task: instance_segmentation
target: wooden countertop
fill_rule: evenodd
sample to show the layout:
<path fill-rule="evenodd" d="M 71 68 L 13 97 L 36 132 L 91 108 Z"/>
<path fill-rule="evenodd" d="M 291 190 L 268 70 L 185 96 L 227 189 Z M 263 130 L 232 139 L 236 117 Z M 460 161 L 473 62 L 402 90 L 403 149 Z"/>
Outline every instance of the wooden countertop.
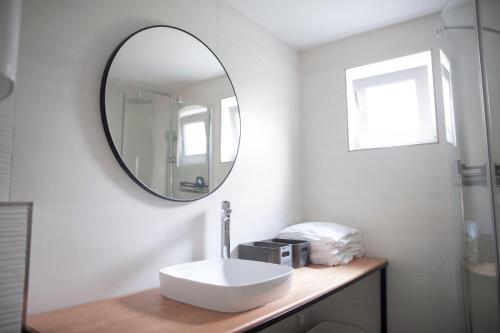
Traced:
<path fill-rule="evenodd" d="M 488 262 L 484 263 L 480 263 L 476 264 L 470 263 L 464 260 L 463 265 L 468 271 L 481 276 L 489 278 L 496 278 L 497 273 L 496 272 L 496 265 L 497 264 Z"/>
<path fill-rule="evenodd" d="M 145 332 L 149 333 L 158 332 L 243 332 L 298 307 L 382 268 L 387 264 L 386 260 L 377 258 L 363 257 L 348 264 L 334 267 L 315 265 L 295 269 L 291 293 L 278 300 L 255 309 L 238 313 L 224 313 L 207 310 L 174 301 L 162 296 L 159 289 L 148 290 L 130 295 L 86 304 L 43 314 L 28 316 L 27 325 L 32 329 L 41 333 L 71 333 L 98 332 L 102 333 L 113 332 Z"/>

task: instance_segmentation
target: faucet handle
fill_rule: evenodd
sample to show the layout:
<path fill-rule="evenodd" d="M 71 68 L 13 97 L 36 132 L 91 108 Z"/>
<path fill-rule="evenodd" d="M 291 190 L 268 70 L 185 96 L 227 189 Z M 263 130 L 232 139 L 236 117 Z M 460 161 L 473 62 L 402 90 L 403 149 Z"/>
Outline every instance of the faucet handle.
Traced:
<path fill-rule="evenodd" d="M 221 208 L 222 209 L 225 211 L 230 210 L 231 205 L 230 202 L 231 201 L 222 201 Z"/>

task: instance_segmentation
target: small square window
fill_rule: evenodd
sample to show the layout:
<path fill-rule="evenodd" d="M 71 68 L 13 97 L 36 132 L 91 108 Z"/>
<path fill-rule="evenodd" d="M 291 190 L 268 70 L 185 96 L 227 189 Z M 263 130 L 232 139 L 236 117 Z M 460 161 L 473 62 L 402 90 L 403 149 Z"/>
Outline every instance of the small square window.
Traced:
<path fill-rule="evenodd" d="M 347 69 L 346 74 L 348 111 L 349 151 L 356 150 L 399 146 L 437 142 L 437 135 L 434 100 L 434 93 L 431 51 L 425 52 L 359 67 Z"/>

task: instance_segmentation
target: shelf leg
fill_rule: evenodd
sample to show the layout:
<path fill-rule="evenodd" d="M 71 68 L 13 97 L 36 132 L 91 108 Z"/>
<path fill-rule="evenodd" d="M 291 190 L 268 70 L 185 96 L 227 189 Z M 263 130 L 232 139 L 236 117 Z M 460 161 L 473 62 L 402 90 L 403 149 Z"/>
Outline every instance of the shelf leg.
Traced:
<path fill-rule="evenodd" d="M 386 267 L 385 267 L 380 270 L 380 292 L 381 320 L 381 333 L 387 333 L 387 295 L 386 274 Z"/>

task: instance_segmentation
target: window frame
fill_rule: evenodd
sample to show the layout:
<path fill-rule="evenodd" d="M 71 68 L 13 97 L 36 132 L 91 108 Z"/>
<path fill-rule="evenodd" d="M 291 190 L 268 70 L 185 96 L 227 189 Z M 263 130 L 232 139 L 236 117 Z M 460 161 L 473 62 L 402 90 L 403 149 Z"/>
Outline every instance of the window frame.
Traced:
<path fill-rule="evenodd" d="M 219 102 L 220 111 L 219 128 L 219 155 L 218 159 L 220 164 L 229 163 L 234 163 L 238 152 L 239 140 L 235 139 L 240 137 L 241 132 L 240 123 L 241 123 L 240 119 L 238 102 L 235 95 L 229 97 L 221 98 Z M 230 160 L 222 160 L 223 155 L 223 151 L 222 147 L 223 143 L 223 134 L 222 136 L 223 128 L 223 113 L 224 111 L 223 104 L 233 104 L 227 108 L 227 111 L 231 111 L 231 109 L 236 107 L 238 109 L 235 115 L 234 122 L 235 128 L 231 128 L 237 131 L 235 132 L 232 131 L 233 135 L 234 145 L 234 157 Z M 236 133 L 239 135 L 234 135 Z"/>
<path fill-rule="evenodd" d="M 447 143 L 456 147 L 458 145 L 457 140 L 457 133 L 455 111 L 454 94 L 453 92 L 454 88 L 453 79 L 453 75 L 451 67 L 451 62 L 444 50 L 440 48 L 439 53 L 439 60 L 440 66 L 441 82 L 443 105 L 444 128 L 445 132 L 445 139 Z M 447 80 L 449 98 L 448 111 L 447 108 L 445 94 L 445 86 L 444 81 Z"/>
<path fill-rule="evenodd" d="M 346 103 L 347 139 L 347 151 L 352 152 L 377 149 L 384 149 L 435 144 L 440 144 L 438 112 L 436 89 L 437 84 L 436 79 L 436 75 L 435 54 L 433 49 L 427 49 L 427 50 L 415 52 L 401 56 L 392 57 L 388 59 L 351 67 L 346 67 L 344 73 L 344 78 Z M 428 141 L 402 144 L 394 144 L 383 146 L 362 147 L 358 148 L 351 144 L 352 124 L 349 123 L 352 118 L 350 114 L 350 106 L 357 102 L 355 82 L 359 80 L 372 80 L 376 81 L 378 76 L 390 75 L 397 76 L 399 73 L 407 71 L 417 71 L 424 70 L 427 72 L 429 108 L 428 116 L 432 125 L 433 131 L 435 134 L 434 138 Z M 415 65 L 411 59 L 418 57 L 427 57 L 427 62 Z M 379 69 L 390 64 L 395 66 L 389 71 Z M 355 72 L 362 72 L 363 70 L 367 70 L 368 74 L 363 75 Z M 391 78 L 386 84 L 390 84 L 397 80 Z M 348 75 L 351 70 L 355 74 Z M 419 116 L 421 117 L 420 107 L 419 110 Z M 417 86 L 417 95 L 419 89 Z"/>

